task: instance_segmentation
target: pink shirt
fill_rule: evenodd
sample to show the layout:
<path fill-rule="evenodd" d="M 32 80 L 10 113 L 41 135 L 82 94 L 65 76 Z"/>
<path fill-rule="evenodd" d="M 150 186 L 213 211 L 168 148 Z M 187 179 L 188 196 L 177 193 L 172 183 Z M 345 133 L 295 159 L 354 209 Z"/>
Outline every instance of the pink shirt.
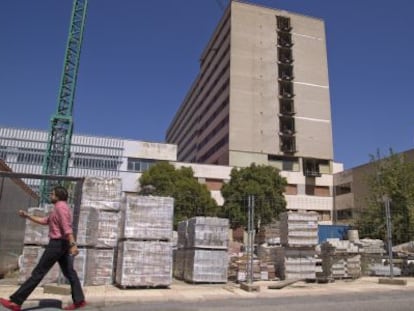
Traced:
<path fill-rule="evenodd" d="M 48 216 L 42 219 L 42 224 L 49 225 L 49 239 L 67 239 L 67 235 L 73 233 L 72 228 L 72 215 L 69 207 L 65 201 L 57 201 L 54 207 Z"/>

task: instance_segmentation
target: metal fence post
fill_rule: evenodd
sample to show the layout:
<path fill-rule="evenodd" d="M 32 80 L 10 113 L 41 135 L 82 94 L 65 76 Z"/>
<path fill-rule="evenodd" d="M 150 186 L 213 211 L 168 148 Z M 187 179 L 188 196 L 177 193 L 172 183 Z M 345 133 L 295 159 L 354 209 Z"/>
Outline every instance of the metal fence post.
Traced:
<path fill-rule="evenodd" d="M 392 224 L 390 206 L 390 199 L 388 196 L 384 196 L 383 201 L 384 199 L 386 217 L 387 237 L 388 254 L 389 260 L 390 274 L 390 278 L 393 278 L 393 263 L 392 242 Z"/>
<path fill-rule="evenodd" d="M 247 283 L 251 285 L 253 281 L 253 268 L 254 246 L 254 233 L 255 229 L 254 222 L 254 196 L 249 195 L 248 198 L 248 231 L 247 252 L 248 256 L 247 273 Z"/>

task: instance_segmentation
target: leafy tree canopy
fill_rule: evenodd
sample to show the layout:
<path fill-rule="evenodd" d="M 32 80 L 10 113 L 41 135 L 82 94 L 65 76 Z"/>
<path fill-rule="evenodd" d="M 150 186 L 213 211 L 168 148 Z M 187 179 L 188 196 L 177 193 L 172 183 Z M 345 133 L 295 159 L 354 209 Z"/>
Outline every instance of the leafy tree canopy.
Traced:
<path fill-rule="evenodd" d="M 261 225 L 267 224 L 277 219 L 280 213 L 286 210 L 286 203 L 283 193 L 287 184 L 286 179 L 280 176 L 279 170 L 271 166 L 251 164 L 251 167 L 241 168 L 234 168 L 231 172 L 231 178 L 229 182 L 223 186 L 221 192 L 225 202 L 223 208 L 223 217 L 229 217 L 232 227 L 242 226 L 247 227 L 248 195 L 254 196 L 254 205 L 255 223 L 257 228 Z"/>
<path fill-rule="evenodd" d="M 366 204 L 365 208 L 361 209 L 357 222 L 361 235 L 386 240 L 385 198 L 390 198 L 390 205 L 392 225 L 393 244 L 398 244 L 413 240 L 414 236 L 414 163 L 406 160 L 404 154 L 396 154 L 390 149 L 390 156 L 382 158 L 378 152 L 376 156 L 371 156 L 371 162 L 375 168 L 373 173 L 367 176 L 367 181 L 369 188 L 369 194 L 366 198 Z"/>
<path fill-rule="evenodd" d="M 216 216 L 218 210 L 217 205 L 206 186 L 199 183 L 194 177 L 193 169 L 189 167 L 182 167 L 177 169 L 171 164 L 167 162 L 159 162 L 143 173 L 139 180 L 141 187 L 140 194 L 148 194 L 148 188 L 151 195 L 158 196 L 169 196 L 174 198 L 174 223 L 175 227 L 181 221 L 196 216 Z"/>

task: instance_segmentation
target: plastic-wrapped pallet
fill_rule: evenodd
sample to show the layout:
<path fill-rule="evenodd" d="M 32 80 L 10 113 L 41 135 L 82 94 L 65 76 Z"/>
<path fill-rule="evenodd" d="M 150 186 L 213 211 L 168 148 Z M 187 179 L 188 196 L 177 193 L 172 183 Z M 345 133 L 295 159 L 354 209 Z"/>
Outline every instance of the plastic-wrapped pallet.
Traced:
<path fill-rule="evenodd" d="M 87 249 L 78 247 L 80 248 L 77 249 L 79 250 L 79 254 L 74 258 L 74 269 L 77 273 L 77 274 L 82 286 L 85 284 L 86 267 L 87 259 Z"/>
<path fill-rule="evenodd" d="M 144 241 L 126 240 L 119 243 L 118 255 L 115 281 L 118 285 L 126 287 L 135 287 L 148 286 L 155 287 L 171 285 L 172 279 L 172 247 L 171 242 L 165 241 Z"/>
<path fill-rule="evenodd" d="M 265 263 L 270 263 L 274 264 L 276 261 L 277 253 L 277 249 L 279 249 L 282 247 L 280 246 L 269 246 L 265 244 L 258 246 L 258 256 L 261 261 Z"/>
<path fill-rule="evenodd" d="M 113 283 L 114 256 L 114 249 L 88 249 L 87 252 L 86 262 L 86 266 L 85 285 L 109 285 Z"/>
<path fill-rule="evenodd" d="M 227 282 L 228 254 L 226 250 L 218 250 L 196 249 L 186 249 L 184 279 L 189 282 L 212 283 L 223 283 Z"/>
<path fill-rule="evenodd" d="M 122 182 L 121 178 L 117 177 L 87 177 L 84 182 L 82 192 L 82 200 L 91 201 L 120 201 L 122 192 Z"/>
<path fill-rule="evenodd" d="M 190 248 L 222 249 L 227 249 L 229 240 L 229 223 L 228 219 L 224 218 L 212 217 L 194 217 L 188 220 L 187 233 L 187 247 Z"/>
<path fill-rule="evenodd" d="M 115 212 L 99 210 L 95 209 L 90 209 L 89 219 L 87 233 L 90 237 L 93 246 L 97 248 L 112 248 L 116 247 L 119 234 L 119 227 L 120 217 L 119 213 Z"/>
<path fill-rule="evenodd" d="M 327 239 L 321 246 L 322 270 L 322 276 L 326 278 L 332 278 L 337 279 L 350 277 L 355 278 L 359 277 L 361 273 L 361 257 L 359 254 L 358 256 L 359 248 L 355 243 L 347 240 L 331 239 Z"/>
<path fill-rule="evenodd" d="M 43 246 L 48 244 L 49 240 L 48 234 L 49 232 L 49 227 L 44 225 L 40 225 L 33 222 L 28 219 L 26 219 L 25 233 L 24 238 L 24 244 L 31 245 L 39 245 Z M 47 217 L 47 211 L 42 208 L 38 208 L 34 207 L 28 209 L 28 214 L 39 217 Z"/>
<path fill-rule="evenodd" d="M 346 265 L 346 273 L 347 277 L 357 278 L 360 277 L 361 273 L 361 256 L 359 255 L 355 255 L 347 258 Z"/>
<path fill-rule="evenodd" d="M 277 255 L 276 266 L 276 272 L 277 276 L 281 279 L 316 279 L 316 262 L 315 251 L 311 249 L 287 248 L 280 248 L 276 250 Z"/>
<path fill-rule="evenodd" d="M 89 221 L 90 209 L 86 210 L 81 210 L 79 216 L 77 235 L 76 239 L 79 246 L 93 246 L 93 240 L 90 234 L 89 223 Z"/>
<path fill-rule="evenodd" d="M 280 214 L 280 240 L 282 245 L 292 247 L 310 247 L 314 246 L 318 244 L 318 214 L 315 212 L 285 212 Z"/>
<path fill-rule="evenodd" d="M 37 264 L 44 251 L 44 248 L 40 246 L 24 246 L 22 255 L 19 260 L 19 265 L 20 267 L 18 281 L 20 285 L 30 277 L 33 270 Z M 58 264 L 55 264 L 42 280 L 39 285 L 50 283 L 55 283 L 58 281 L 60 273 L 60 269 Z"/>
<path fill-rule="evenodd" d="M 118 201 L 111 201 L 99 200 L 101 201 L 95 200 L 96 201 L 86 200 L 82 199 L 81 206 L 81 211 L 84 210 L 96 209 L 101 210 L 117 212 L 121 210 L 121 204 L 120 200 Z"/>
<path fill-rule="evenodd" d="M 169 241 L 172 239 L 173 225 L 174 199 L 170 197 L 142 196 L 131 195 L 127 195 L 125 199 L 125 209 L 122 214 L 123 229 L 121 234 L 121 238 L 128 239 L 157 240 L 165 240 Z"/>
<path fill-rule="evenodd" d="M 266 243 L 271 244 L 280 244 L 280 223 L 281 222 L 277 221 L 263 226 L 262 225 L 258 232 L 255 236 L 255 243 L 260 244 Z"/>

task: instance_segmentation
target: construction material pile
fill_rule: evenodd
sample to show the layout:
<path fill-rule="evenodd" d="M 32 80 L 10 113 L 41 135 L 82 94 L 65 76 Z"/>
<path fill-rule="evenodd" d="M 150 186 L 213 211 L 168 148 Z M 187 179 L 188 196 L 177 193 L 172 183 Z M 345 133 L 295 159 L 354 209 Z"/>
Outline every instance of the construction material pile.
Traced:
<path fill-rule="evenodd" d="M 321 244 L 322 272 L 317 276 L 327 279 L 358 278 L 361 274 L 361 256 L 359 253 L 359 247 L 351 241 L 335 239 L 327 239 L 327 241 Z"/>
<path fill-rule="evenodd" d="M 280 222 L 278 221 L 273 223 L 262 226 L 260 228 L 255 236 L 255 243 L 259 245 L 261 244 L 276 245 L 280 245 Z"/>
<path fill-rule="evenodd" d="M 33 269 L 36 265 L 44 251 L 45 248 L 49 241 L 48 232 L 48 226 L 40 225 L 33 222 L 26 218 L 23 252 L 19 259 L 19 273 L 18 282 L 21 284 L 30 277 Z M 49 283 L 57 282 L 59 278 L 59 267 L 56 263 L 43 279 L 40 284 L 41 285 Z M 54 205 L 46 205 L 42 207 L 32 207 L 28 209 L 28 214 L 40 217 L 46 217 Z"/>
<path fill-rule="evenodd" d="M 172 281 L 172 248 L 174 199 L 167 197 L 139 196 L 132 195 L 127 195 L 122 216 L 122 225 L 121 240 L 119 241 L 115 280 L 116 284 L 122 287 L 168 287 Z"/>
<path fill-rule="evenodd" d="M 174 256 L 174 277 L 193 283 L 222 283 L 227 282 L 228 254 L 228 240 L 229 224 L 228 219 L 213 217 L 195 217 L 188 220 L 180 222 L 178 226 L 178 234 L 177 249 Z"/>
<path fill-rule="evenodd" d="M 231 257 L 229 265 L 229 279 L 235 281 L 239 282 L 243 282 L 247 281 L 248 261 L 249 259 L 247 253 L 239 257 Z M 262 280 L 262 281 L 273 280 L 275 279 L 275 269 L 274 264 L 268 263 L 262 261 L 258 258 L 254 258 L 252 267 L 253 273 L 253 281 L 257 281 Z"/>
<path fill-rule="evenodd" d="M 89 177 L 85 179 L 82 190 L 82 197 L 79 216 L 79 220 L 77 240 L 79 249 L 83 251 L 85 255 L 76 258 L 75 263 L 78 267 L 85 267 L 78 271 L 79 278 L 84 280 L 84 285 L 105 285 L 113 283 L 114 262 L 119 235 L 120 219 L 121 195 L 121 178 Z"/>
<path fill-rule="evenodd" d="M 315 247 L 318 242 L 318 216 L 316 212 L 286 212 L 280 214 L 280 240 L 283 248 L 276 248 L 276 275 L 281 279 L 316 279 L 316 256 Z"/>

